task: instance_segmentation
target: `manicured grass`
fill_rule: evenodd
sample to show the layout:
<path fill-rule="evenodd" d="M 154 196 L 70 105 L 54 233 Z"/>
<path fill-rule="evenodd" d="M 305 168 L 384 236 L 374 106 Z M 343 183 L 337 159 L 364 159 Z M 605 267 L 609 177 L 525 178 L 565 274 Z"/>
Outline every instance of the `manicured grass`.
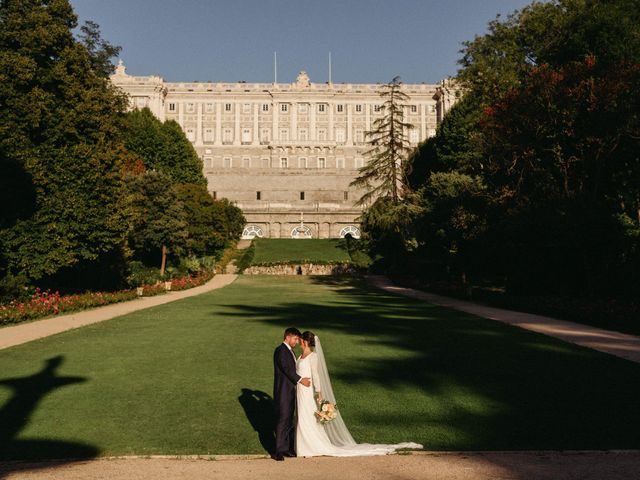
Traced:
<path fill-rule="evenodd" d="M 0 351 L 0 459 L 130 454 L 222 454 L 263 453 L 271 406 L 272 352 L 287 325 L 314 331 L 322 340 L 341 411 L 357 441 L 393 443 L 403 441 L 421 442 L 430 450 L 607 449 L 640 448 L 640 407 L 640 365 L 490 321 L 370 289 L 361 280 L 344 278 L 246 276 L 223 289 Z"/>
<path fill-rule="evenodd" d="M 302 240 L 290 239 L 255 239 L 254 244 L 255 251 L 252 262 L 252 265 L 286 263 L 301 263 L 305 262 L 316 263 L 349 263 L 351 259 L 347 250 L 346 243 L 343 239 L 306 239 Z"/>

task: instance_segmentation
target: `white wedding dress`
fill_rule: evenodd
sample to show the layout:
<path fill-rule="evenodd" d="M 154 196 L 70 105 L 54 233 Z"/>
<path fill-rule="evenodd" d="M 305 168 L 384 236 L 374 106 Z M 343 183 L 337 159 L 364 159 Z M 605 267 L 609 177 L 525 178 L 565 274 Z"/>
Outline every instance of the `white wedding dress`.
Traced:
<path fill-rule="evenodd" d="M 301 457 L 326 456 L 336 456 L 340 457 L 385 455 L 399 449 L 423 449 L 422 445 L 416 443 L 384 444 L 357 444 L 352 438 L 338 410 L 336 419 L 324 425 L 319 422 L 315 414 L 317 407 L 314 392 L 321 392 L 324 399 L 336 404 L 319 338 L 315 336 L 315 351 L 304 358 L 299 358 L 296 363 L 297 374 L 311 379 L 311 387 L 306 387 L 299 383 L 297 387 L 297 415 L 296 440 L 296 456 Z"/>

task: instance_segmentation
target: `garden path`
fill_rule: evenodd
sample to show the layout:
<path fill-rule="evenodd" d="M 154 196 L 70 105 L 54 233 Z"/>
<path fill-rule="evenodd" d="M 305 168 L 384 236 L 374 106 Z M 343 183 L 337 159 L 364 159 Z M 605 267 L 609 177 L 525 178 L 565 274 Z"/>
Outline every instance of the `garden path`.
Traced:
<path fill-rule="evenodd" d="M 433 304 L 450 308 L 512 325 L 521 328 L 560 339 L 564 341 L 612 355 L 640 364 L 640 337 L 597 328 L 576 323 L 533 314 L 507 310 L 483 305 L 459 299 L 452 298 L 395 285 L 385 276 L 367 276 L 368 281 L 373 285 L 388 292 L 426 301 Z"/>
<path fill-rule="evenodd" d="M 202 294 L 228 285 L 236 279 L 238 275 L 228 274 L 218 274 L 206 283 L 200 286 L 185 290 L 173 292 L 151 297 L 144 297 L 134 300 L 105 306 L 94 309 L 81 311 L 22 324 L 0 328 L 0 350 L 25 343 L 76 328 L 110 319 L 136 311 L 164 304 L 178 300 Z"/>
<path fill-rule="evenodd" d="M 7 476 L 3 476 L 3 465 L 0 463 L 0 478 L 15 480 L 57 479 L 74 480 L 96 480 L 100 479 L 121 480 L 172 480 L 178 478 L 187 478 L 191 480 L 225 480 L 278 479 L 291 477 L 302 471 L 304 480 L 322 480 L 338 478 L 342 480 L 394 479 L 481 480 L 555 480 L 559 479 L 570 480 L 624 480 L 637 477 L 640 466 L 640 452 L 636 451 L 613 452 L 421 452 L 408 455 L 393 455 L 377 457 L 330 458 L 324 457 L 287 459 L 284 463 L 268 459 L 244 458 L 126 458 L 102 459 L 67 463 L 63 462 L 7 464 Z"/>

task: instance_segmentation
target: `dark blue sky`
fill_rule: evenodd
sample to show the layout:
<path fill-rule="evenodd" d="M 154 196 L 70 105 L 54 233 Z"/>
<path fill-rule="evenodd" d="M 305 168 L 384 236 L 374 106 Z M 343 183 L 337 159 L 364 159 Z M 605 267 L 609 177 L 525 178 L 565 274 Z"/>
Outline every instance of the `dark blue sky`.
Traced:
<path fill-rule="evenodd" d="M 328 52 L 332 52 L 333 82 L 366 83 L 386 82 L 398 74 L 405 83 L 433 83 L 456 73 L 461 43 L 485 32 L 487 23 L 498 14 L 505 15 L 531 2 L 523 0 L 202 0 L 71 0 L 81 22 L 90 19 L 100 24 L 104 38 L 123 48 L 121 55 L 130 74 L 144 75 L 157 74 L 169 81 L 226 81 L 273 82 L 273 51 L 278 54 L 278 82 L 292 82 L 299 70 L 306 70 L 314 83 L 328 80 Z"/>

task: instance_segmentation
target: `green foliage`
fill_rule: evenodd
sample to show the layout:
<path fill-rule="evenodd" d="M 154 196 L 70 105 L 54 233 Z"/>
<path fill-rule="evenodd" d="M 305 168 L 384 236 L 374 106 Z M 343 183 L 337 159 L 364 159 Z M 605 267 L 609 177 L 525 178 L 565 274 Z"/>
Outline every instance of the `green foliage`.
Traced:
<path fill-rule="evenodd" d="M 246 221 L 241 209 L 236 206 L 227 199 L 223 198 L 217 202 L 224 207 L 227 228 L 226 233 L 228 241 L 235 241 L 239 240 L 243 232 Z"/>
<path fill-rule="evenodd" d="M 502 20 L 491 21 L 488 33 L 465 44 L 458 79 L 464 90 L 464 98 L 448 113 L 434 137 L 425 142 L 414 156 L 411 184 L 421 195 L 424 210 L 415 223 L 417 249 L 404 265 L 429 276 L 487 279 L 506 283 L 511 294 L 531 293 L 611 295 L 639 295 L 640 281 L 636 266 L 640 264 L 640 246 L 636 232 L 640 229 L 640 162 L 637 155 L 640 145 L 640 39 L 638 2 L 634 0 L 614 0 L 607 2 L 588 1 L 584 2 L 562 1 L 533 4 Z"/>
<path fill-rule="evenodd" d="M 118 56 L 122 47 L 112 45 L 101 37 L 99 25 L 92 21 L 86 21 L 80 28 L 79 40 L 85 47 L 90 56 L 91 67 L 97 75 L 104 78 L 108 78 L 114 71 L 114 67 L 111 59 Z"/>
<path fill-rule="evenodd" d="M 119 115 L 125 106 L 124 99 L 92 67 L 94 58 L 87 48 L 73 37 L 72 30 L 76 25 L 76 18 L 68 2 L 64 0 L 49 2 L 35 0 L 27 2 L 1 2 L 0 7 L 0 101 L 3 113 L 0 117 L 0 204 L 0 275 L 23 275 L 31 281 L 58 283 L 60 274 L 79 282 L 91 280 L 85 267 L 92 264 L 92 276 L 107 282 L 113 263 L 123 261 L 122 248 L 127 231 L 120 200 L 123 195 L 119 154 Z"/>
<path fill-rule="evenodd" d="M 204 186 L 196 184 L 180 184 L 175 187 L 177 197 L 183 204 L 188 223 L 187 228 L 188 236 L 186 244 L 186 248 L 189 253 L 196 256 L 213 255 L 219 255 L 227 244 L 228 224 L 225 206 L 222 202 L 218 202 L 213 199 Z"/>
<path fill-rule="evenodd" d="M 153 263 L 160 265 L 162 245 L 166 246 L 172 256 L 176 256 L 184 251 L 188 242 L 188 225 L 185 211 L 176 191 L 170 180 L 166 175 L 156 172 L 148 172 L 142 175 L 127 177 L 126 181 L 129 194 L 129 209 L 132 228 L 129 234 L 129 244 L 136 258 L 143 260 L 148 264 Z"/>
<path fill-rule="evenodd" d="M 206 186 L 206 180 L 202 172 L 203 168 L 202 162 L 191 144 L 178 124 L 174 121 L 160 122 L 147 107 L 141 110 L 134 110 L 126 114 L 124 120 L 124 135 L 126 148 L 131 152 L 139 156 L 144 162 L 147 169 L 159 171 L 170 177 L 173 183 L 188 183 Z"/>

